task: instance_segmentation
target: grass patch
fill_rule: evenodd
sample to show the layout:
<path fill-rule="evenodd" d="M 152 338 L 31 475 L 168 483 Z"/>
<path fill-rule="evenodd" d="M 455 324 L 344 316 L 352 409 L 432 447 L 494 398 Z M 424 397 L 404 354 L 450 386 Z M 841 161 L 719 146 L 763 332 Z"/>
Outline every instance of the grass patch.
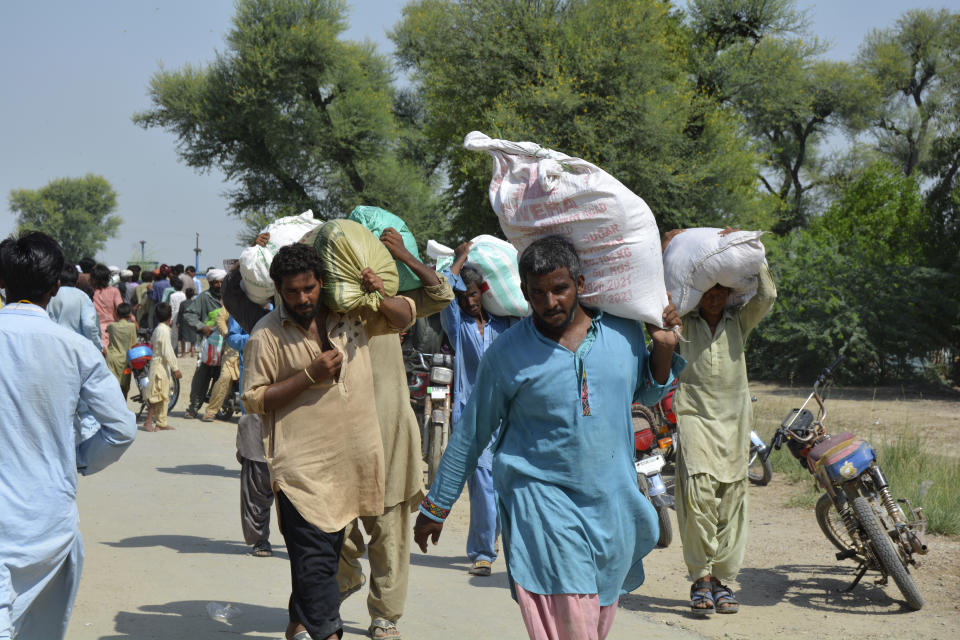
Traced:
<path fill-rule="evenodd" d="M 927 528 L 929 532 L 947 535 L 960 535 L 960 488 L 960 467 L 955 459 L 927 452 L 927 446 L 916 438 L 901 434 L 895 440 L 875 446 L 881 466 L 888 479 L 894 498 L 907 498 L 914 507 L 921 506 L 928 521 Z"/>

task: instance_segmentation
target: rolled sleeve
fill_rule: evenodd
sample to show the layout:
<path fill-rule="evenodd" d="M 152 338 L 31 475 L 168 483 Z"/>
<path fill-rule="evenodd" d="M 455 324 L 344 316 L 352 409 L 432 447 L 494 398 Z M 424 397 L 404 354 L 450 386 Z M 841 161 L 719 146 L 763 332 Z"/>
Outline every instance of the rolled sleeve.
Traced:
<path fill-rule="evenodd" d="M 418 295 L 413 298 L 417 306 L 417 317 L 426 317 L 442 311 L 454 300 L 455 296 L 452 288 L 449 282 L 445 277 L 440 277 L 440 282 L 436 285 L 424 286 L 416 291 Z"/>
<path fill-rule="evenodd" d="M 641 374 L 638 378 L 638 387 L 635 392 L 634 401 L 647 406 L 652 406 L 668 394 L 676 379 L 687 364 L 685 359 L 674 351 L 672 358 L 670 371 L 667 381 L 663 384 L 658 383 L 654 377 L 650 368 L 650 359 L 649 352 L 645 352 L 640 368 Z"/>

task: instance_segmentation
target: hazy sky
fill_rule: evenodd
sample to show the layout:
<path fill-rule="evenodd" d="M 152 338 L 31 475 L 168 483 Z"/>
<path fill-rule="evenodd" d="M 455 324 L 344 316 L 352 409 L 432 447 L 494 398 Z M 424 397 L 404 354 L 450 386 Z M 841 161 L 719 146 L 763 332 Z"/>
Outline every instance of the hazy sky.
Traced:
<path fill-rule="evenodd" d="M 227 212 L 221 173 L 199 174 L 177 160 L 174 135 L 158 129 L 146 131 L 132 124 L 131 115 L 150 106 L 146 91 L 150 76 L 162 66 L 174 70 L 188 63 L 200 65 L 212 60 L 215 50 L 222 50 L 233 12 L 233 0 L 33 0 L 0 2 L 0 181 L 0 239 L 14 230 L 16 221 L 7 206 L 11 189 L 36 189 L 59 177 L 81 177 L 89 172 L 104 176 L 117 190 L 122 227 L 97 258 L 109 264 L 122 264 L 140 253 L 140 240 L 145 240 L 148 257 L 171 263 L 194 263 L 195 233 L 199 233 L 201 269 L 240 254 L 236 238 L 241 223 Z M 851 60 L 864 36 L 870 29 L 889 26 L 909 7 L 960 8 L 960 0 L 839 0 L 816 2 L 801 1 L 798 6 L 811 10 L 814 34 L 833 43 L 829 58 Z M 393 49 L 385 34 L 400 18 L 403 1 L 351 0 L 348 39 L 371 39 L 385 53 Z"/>

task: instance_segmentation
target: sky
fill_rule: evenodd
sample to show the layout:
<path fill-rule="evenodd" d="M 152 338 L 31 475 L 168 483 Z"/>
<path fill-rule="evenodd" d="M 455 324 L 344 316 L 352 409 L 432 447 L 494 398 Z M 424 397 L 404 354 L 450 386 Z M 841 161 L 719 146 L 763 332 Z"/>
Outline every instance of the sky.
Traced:
<path fill-rule="evenodd" d="M 133 124 L 130 116 L 151 106 L 147 93 L 150 77 L 162 67 L 169 70 L 210 62 L 217 51 L 222 51 L 233 13 L 233 0 L 32 0 L 28 1 L 4 0 L 0 6 L 0 239 L 15 230 L 16 220 L 7 203 L 13 189 L 39 189 L 54 179 L 95 174 L 105 177 L 118 193 L 118 215 L 124 220 L 118 232 L 95 257 L 103 263 L 121 265 L 139 257 L 143 240 L 147 258 L 169 263 L 193 264 L 198 235 L 201 269 L 239 255 L 240 220 L 228 213 L 223 176 L 217 170 L 200 174 L 177 159 L 175 135 L 160 129 L 143 130 Z M 872 29 L 890 27 L 902 12 L 912 7 L 960 9 L 960 0 L 839 0 L 816 2 L 800 0 L 797 6 L 810 12 L 813 33 L 832 44 L 826 58 L 852 60 L 864 36 Z M 348 0 L 350 26 L 344 38 L 371 41 L 386 55 L 394 49 L 386 34 L 400 19 L 403 2 L 387 0 Z"/>

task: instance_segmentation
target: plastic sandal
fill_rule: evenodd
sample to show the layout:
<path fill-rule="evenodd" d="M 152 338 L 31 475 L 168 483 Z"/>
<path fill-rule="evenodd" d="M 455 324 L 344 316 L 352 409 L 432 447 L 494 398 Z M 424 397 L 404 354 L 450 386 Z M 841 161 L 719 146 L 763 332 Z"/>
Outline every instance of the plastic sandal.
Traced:
<path fill-rule="evenodd" d="M 370 638 L 374 640 L 401 640 L 401 635 L 395 623 L 382 618 L 377 618 L 373 620 L 368 632 Z"/>
<path fill-rule="evenodd" d="M 691 601 L 691 609 L 693 613 L 701 615 L 708 615 L 715 612 L 714 594 L 712 582 L 708 580 L 698 580 L 691 585 L 690 595 Z M 703 606 L 706 604 L 710 606 Z"/>
<path fill-rule="evenodd" d="M 730 588 L 718 582 L 713 584 L 713 589 L 712 594 L 715 604 L 715 609 L 717 613 L 726 614 L 733 614 L 738 612 L 739 608 L 739 604 Z"/>

